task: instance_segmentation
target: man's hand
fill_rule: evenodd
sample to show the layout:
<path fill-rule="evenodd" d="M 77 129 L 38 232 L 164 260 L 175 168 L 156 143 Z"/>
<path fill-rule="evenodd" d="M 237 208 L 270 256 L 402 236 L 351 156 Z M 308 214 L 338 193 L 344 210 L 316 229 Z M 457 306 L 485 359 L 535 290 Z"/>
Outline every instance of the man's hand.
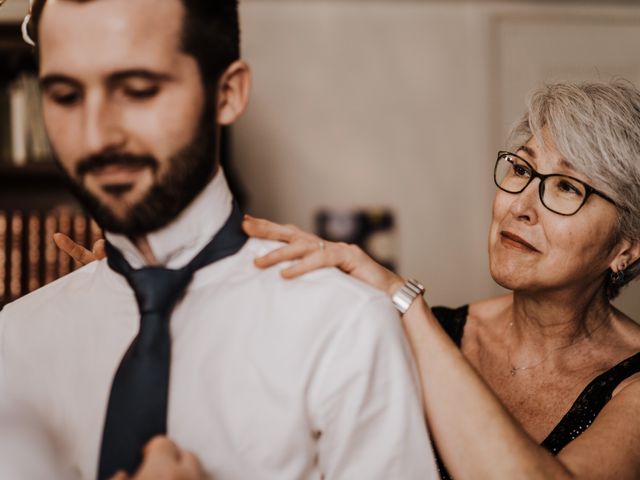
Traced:
<path fill-rule="evenodd" d="M 199 461 L 195 455 L 189 452 L 182 451 L 178 446 L 166 437 L 158 436 L 151 439 L 144 449 L 142 464 L 132 478 L 124 472 L 119 472 L 110 480 L 200 480 L 206 478 Z"/>
<path fill-rule="evenodd" d="M 79 263 L 85 265 L 95 260 L 100 260 L 106 256 L 104 239 L 100 239 L 95 242 L 91 251 L 78 244 L 65 234 L 59 233 L 54 233 L 53 238 L 54 242 L 59 249 L 66 253 Z"/>

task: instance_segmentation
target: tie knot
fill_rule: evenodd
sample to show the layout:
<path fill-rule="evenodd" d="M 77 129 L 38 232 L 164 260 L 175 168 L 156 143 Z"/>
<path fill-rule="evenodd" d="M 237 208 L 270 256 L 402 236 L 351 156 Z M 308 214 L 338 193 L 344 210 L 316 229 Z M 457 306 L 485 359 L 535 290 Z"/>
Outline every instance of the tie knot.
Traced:
<path fill-rule="evenodd" d="M 169 314 L 177 301 L 181 298 L 191 280 L 193 273 L 188 269 L 184 269 L 174 270 L 161 267 L 146 267 L 141 269 L 131 271 L 126 277 L 134 292 L 141 314 L 154 313 L 162 313 Z"/>

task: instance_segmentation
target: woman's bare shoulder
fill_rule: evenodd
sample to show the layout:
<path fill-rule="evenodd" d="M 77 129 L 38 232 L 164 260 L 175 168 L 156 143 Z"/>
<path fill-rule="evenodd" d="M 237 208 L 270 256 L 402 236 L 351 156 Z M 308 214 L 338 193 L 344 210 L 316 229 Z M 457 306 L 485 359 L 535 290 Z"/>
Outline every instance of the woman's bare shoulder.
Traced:
<path fill-rule="evenodd" d="M 465 329 L 465 336 L 469 345 L 474 343 L 483 344 L 491 344 L 494 340 L 499 339 L 504 331 L 504 327 L 509 320 L 507 316 L 509 310 L 512 303 L 512 295 L 508 294 L 477 301 L 469 304 L 467 323 Z"/>
<path fill-rule="evenodd" d="M 469 309 L 468 313 L 469 319 L 475 322 L 483 323 L 488 322 L 495 323 L 496 318 L 502 317 L 512 304 L 513 298 L 512 293 L 494 297 L 474 302 L 469 304 Z"/>

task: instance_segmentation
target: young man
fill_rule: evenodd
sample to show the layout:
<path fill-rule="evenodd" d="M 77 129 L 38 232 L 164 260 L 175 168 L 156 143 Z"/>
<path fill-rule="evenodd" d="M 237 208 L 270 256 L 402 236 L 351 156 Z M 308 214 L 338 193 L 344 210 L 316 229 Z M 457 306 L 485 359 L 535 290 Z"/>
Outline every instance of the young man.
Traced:
<path fill-rule="evenodd" d="M 430 479 L 436 475 L 409 355 L 395 312 L 384 296 L 330 269 L 290 283 L 281 279 L 277 270 L 259 271 L 252 260 L 275 245 L 242 236 L 239 215 L 217 161 L 219 126 L 233 123 L 245 109 L 250 85 L 249 67 L 239 59 L 237 4 L 231 0 L 36 0 L 30 30 L 37 44 L 45 123 L 55 154 L 75 193 L 106 231 L 108 259 L 94 263 L 5 307 L 0 316 L 0 361 L 12 392 L 54 433 L 60 448 L 82 478 L 107 478 L 121 468 L 133 473 L 139 464 L 141 448 L 153 436 L 165 433 L 180 446 L 196 454 L 208 475 L 218 479 L 333 479 Z"/>

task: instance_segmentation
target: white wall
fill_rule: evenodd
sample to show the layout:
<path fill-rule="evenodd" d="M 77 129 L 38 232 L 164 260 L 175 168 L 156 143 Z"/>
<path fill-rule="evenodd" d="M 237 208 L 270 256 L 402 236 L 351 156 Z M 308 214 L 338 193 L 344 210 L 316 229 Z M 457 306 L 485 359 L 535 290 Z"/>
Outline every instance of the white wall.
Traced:
<path fill-rule="evenodd" d="M 431 303 L 456 305 L 499 292 L 487 271 L 486 241 L 493 187 L 491 173 L 496 151 L 502 146 L 507 127 L 523 111 L 525 93 L 548 78 L 607 78 L 616 73 L 640 80 L 636 47 L 640 44 L 640 7 L 541 4 L 537 2 L 474 2 L 319 0 L 244 0 L 242 7 L 244 55 L 254 68 L 255 84 L 250 109 L 235 131 L 235 151 L 241 176 L 251 195 L 251 212 L 310 228 L 314 211 L 320 207 L 386 206 L 396 210 L 401 272 L 424 280 Z M 622 302 L 625 310 L 640 318 L 640 287 L 627 291 Z"/>

